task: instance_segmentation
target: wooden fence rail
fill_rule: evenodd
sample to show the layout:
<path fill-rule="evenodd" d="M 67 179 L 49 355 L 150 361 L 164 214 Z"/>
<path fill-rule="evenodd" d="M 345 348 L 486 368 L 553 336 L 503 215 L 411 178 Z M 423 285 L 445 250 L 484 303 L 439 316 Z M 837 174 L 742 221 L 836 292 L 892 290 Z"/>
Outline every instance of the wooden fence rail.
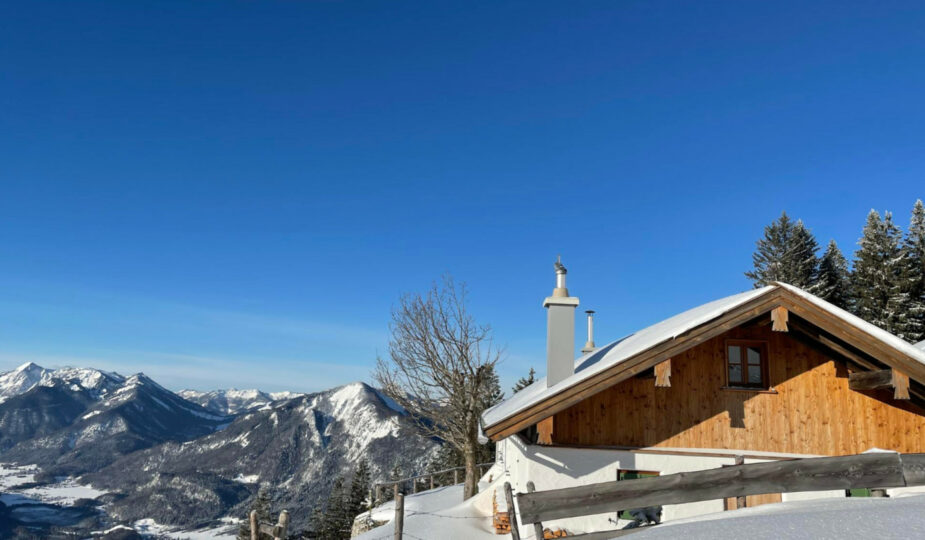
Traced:
<path fill-rule="evenodd" d="M 441 470 L 395 480 L 382 482 L 378 482 L 374 484 L 374 493 L 372 499 L 374 505 L 378 504 L 382 499 L 382 489 L 391 485 L 396 496 L 399 492 L 401 486 L 408 482 L 412 482 L 412 492 L 417 494 L 418 488 L 418 481 L 424 479 L 429 480 L 429 489 L 434 489 L 435 485 L 435 478 L 445 474 L 453 473 L 453 484 L 459 484 L 459 472 L 465 470 L 465 466 L 460 466 Z M 476 465 L 478 476 L 481 477 L 484 470 L 491 467 L 495 463 L 491 462 Z"/>
<path fill-rule="evenodd" d="M 925 485 L 925 454 L 901 454 L 889 452 L 835 457 L 811 458 L 740 465 L 630 480 L 607 482 L 554 490 L 518 493 L 516 499 L 521 522 L 531 525 L 549 520 L 613 512 L 621 509 L 685 503 L 762 494 L 868 488 L 889 488 Z M 575 536 L 584 540 L 611 538 L 644 528 L 608 531 Z M 518 540 L 517 518 L 513 504 L 509 504 L 512 538 Z M 511 492 L 510 484 L 505 484 L 506 494 Z"/>

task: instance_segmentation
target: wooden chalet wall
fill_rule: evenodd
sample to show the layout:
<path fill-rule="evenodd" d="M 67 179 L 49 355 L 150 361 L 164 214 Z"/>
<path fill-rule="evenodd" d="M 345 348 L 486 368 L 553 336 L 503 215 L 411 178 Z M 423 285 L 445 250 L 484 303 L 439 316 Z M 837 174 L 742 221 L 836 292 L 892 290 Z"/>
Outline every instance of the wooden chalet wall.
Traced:
<path fill-rule="evenodd" d="M 925 411 L 906 401 L 892 400 L 892 391 L 860 392 L 849 390 L 846 365 L 795 339 L 787 332 L 772 332 L 768 325 L 734 329 L 693 348 L 671 360 L 670 387 L 657 388 L 653 377 L 634 377 L 595 395 L 541 422 L 537 426 L 541 443 L 592 446 L 663 447 L 723 449 L 830 455 L 854 454 L 876 447 L 904 452 L 925 452 Z M 768 341 L 770 382 L 773 392 L 722 389 L 726 382 L 725 339 L 755 339 Z"/>

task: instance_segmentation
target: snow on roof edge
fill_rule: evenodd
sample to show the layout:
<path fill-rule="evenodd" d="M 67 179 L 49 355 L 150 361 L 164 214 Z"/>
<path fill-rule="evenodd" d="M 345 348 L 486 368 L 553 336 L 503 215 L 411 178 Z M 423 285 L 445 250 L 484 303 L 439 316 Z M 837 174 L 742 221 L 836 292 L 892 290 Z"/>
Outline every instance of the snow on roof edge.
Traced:
<path fill-rule="evenodd" d="M 914 345 L 893 334 L 874 325 L 841 308 L 834 305 L 804 290 L 789 284 L 775 281 L 775 285 L 779 286 L 792 293 L 797 295 L 830 313 L 830 314 L 886 343 L 892 347 L 908 355 L 925 366 L 925 347 L 922 347 L 925 342 Z"/>

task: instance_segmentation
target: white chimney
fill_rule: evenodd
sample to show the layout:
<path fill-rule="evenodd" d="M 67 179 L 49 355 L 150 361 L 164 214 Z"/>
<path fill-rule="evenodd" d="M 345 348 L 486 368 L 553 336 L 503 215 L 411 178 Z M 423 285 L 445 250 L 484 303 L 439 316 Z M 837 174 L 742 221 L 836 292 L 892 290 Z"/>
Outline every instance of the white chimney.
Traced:
<path fill-rule="evenodd" d="M 590 310 L 584 311 L 587 315 L 587 335 L 588 333 L 587 341 L 584 347 L 581 351 L 583 353 L 587 353 L 591 352 L 596 348 L 595 345 L 593 335 L 593 317 L 596 311 Z"/>
<path fill-rule="evenodd" d="M 543 305 L 547 310 L 547 387 L 552 386 L 568 377 L 574 373 L 575 325 L 575 310 L 579 304 L 579 299 L 575 297 L 569 297 L 566 285 L 566 277 L 567 271 L 559 258 L 555 264 L 556 278 L 556 286 L 551 297 L 546 298 Z"/>

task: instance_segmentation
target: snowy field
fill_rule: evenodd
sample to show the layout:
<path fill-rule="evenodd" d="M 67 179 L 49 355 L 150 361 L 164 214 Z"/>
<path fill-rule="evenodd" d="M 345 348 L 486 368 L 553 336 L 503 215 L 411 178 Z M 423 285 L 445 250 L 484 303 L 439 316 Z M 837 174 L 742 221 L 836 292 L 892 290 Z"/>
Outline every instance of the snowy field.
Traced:
<path fill-rule="evenodd" d="M 911 495 L 891 498 L 842 498 L 787 502 L 707 515 L 665 523 L 647 530 L 641 530 L 627 537 L 640 540 L 737 540 L 743 538 L 758 540 L 818 540 L 852 538 L 875 538 L 882 540 L 925 538 L 925 495 Z M 404 534 L 410 540 L 428 540 L 436 538 L 448 540 L 486 540 L 510 537 L 494 535 L 490 518 L 485 511 L 483 499 L 490 497 L 490 487 L 469 501 L 461 502 L 463 486 L 453 486 L 406 496 Z M 373 510 L 374 520 L 391 522 L 358 536 L 355 540 L 391 540 L 393 536 L 394 503 L 389 502 Z M 532 527 L 521 527 L 521 539 L 526 540 L 534 539 Z"/>
<path fill-rule="evenodd" d="M 925 494 L 894 498 L 852 498 L 799 501 L 771 504 L 667 523 L 632 535 L 631 538 L 641 540 L 706 540 L 747 538 L 757 540 L 872 538 L 891 540 L 925 538 Z"/>
<path fill-rule="evenodd" d="M 179 531 L 163 525 L 158 524 L 151 519 L 147 519 L 138 521 L 133 524 L 133 528 L 142 535 L 151 535 L 162 538 L 197 540 L 230 540 L 235 539 L 238 531 L 238 524 L 239 520 L 232 518 L 223 518 L 222 521 L 226 523 L 216 528 L 205 529 L 194 531 Z"/>
<path fill-rule="evenodd" d="M 484 540 L 504 538 L 495 534 L 492 525 L 490 514 L 490 491 L 493 487 L 483 482 L 480 485 L 480 494 L 467 501 L 462 502 L 463 486 L 459 484 L 405 496 L 404 536 L 411 540 L 429 540 L 437 538 L 444 540 Z M 391 522 L 358 536 L 355 540 L 391 540 L 393 536 L 393 528 Z M 394 502 L 392 501 L 373 509 L 372 516 L 375 521 L 391 521 L 394 517 Z"/>
<path fill-rule="evenodd" d="M 64 506 L 69 506 L 79 499 L 93 499 L 105 493 L 90 486 L 80 485 L 70 479 L 66 479 L 58 483 L 33 487 L 27 486 L 34 481 L 34 475 L 38 472 L 38 468 L 32 465 L 19 467 L 7 464 L 0 464 L 0 501 L 9 506 L 41 503 Z"/>

